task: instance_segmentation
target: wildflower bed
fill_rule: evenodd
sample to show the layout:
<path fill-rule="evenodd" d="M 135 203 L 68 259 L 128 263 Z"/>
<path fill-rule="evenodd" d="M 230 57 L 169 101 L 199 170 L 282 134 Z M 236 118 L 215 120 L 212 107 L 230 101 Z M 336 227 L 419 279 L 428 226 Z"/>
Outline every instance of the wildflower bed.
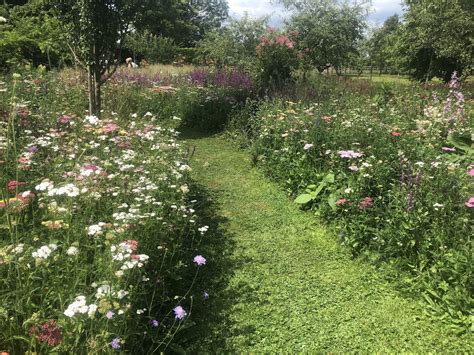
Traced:
<path fill-rule="evenodd" d="M 62 114 L 55 120 L 37 113 L 33 104 L 19 102 L 13 92 L 12 110 L 4 114 L 1 124 L 0 233 L 0 350 L 12 353 L 33 352 L 101 352 L 119 349 L 138 353 L 165 349 L 171 342 L 174 335 L 185 323 L 192 307 L 191 294 L 198 278 L 199 268 L 206 264 L 206 258 L 199 254 L 199 241 L 209 228 L 200 225 L 194 206 L 197 201 L 189 199 L 187 152 L 177 140 L 178 133 L 174 128 L 161 126 L 154 115 L 148 112 L 143 116 L 120 117 L 112 112 L 103 114 L 102 119 L 92 116 Z"/>
<path fill-rule="evenodd" d="M 261 103 L 257 111 L 245 124 L 245 132 L 250 140 L 254 161 L 271 177 L 284 184 L 288 192 L 296 196 L 295 202 L 311 210 L 335 226 L 342 242 L 350 247 L 356 254 L 366 253 L 376 262 L 387 261 L 408 272 L 396 278 L 408 282 L 404 284 L 422 291 L 431 309 L 438 314 L 447 314 L 463 331 L 472 327 L 473 294 L 472 239 L 473 184 L 472 109 L 461 92 L 458 79 L 454 76 L 444 99 L 438 94 L 428 95 L 418 88 L 387 88 L 374 97 L 349 94 L 317 104 L 287 102 L 277 99 Z"/>

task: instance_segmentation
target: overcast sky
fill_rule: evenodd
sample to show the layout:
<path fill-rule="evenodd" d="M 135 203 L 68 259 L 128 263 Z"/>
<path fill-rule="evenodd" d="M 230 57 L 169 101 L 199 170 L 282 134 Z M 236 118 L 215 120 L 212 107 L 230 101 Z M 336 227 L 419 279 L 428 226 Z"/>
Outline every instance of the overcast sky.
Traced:
<path fill-rule="evenodd" d="M 231 15 L 233 16 L 240 17 L 246 10 L 251 16 L 256 17 L 266 15 L 271 15 L 271 23 L 273 26 L 277 26 L 283 22 L 285 11 L 281 6 L 271 4 L 270 0 L 228 0 Z M 372 11 L 369 16 L 369 21 L 373 24 L 382 24 L 386 18 L 394 14 L 402 14 L 401 0 L 372 0 Z"/>

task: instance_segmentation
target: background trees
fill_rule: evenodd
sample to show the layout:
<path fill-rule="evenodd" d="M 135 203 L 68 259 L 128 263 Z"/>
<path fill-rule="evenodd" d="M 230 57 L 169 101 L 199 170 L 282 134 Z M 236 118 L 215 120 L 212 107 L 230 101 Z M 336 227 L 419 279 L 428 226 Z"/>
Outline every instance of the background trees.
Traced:
<path fill-rule="evenodd" d="M 146 30 L 154 35 L 172 38 L 178 44 L 185 47 L 192 46 L 199 40 L 203 38 L 205 34 L 213 29 L 218 28 L 228 15 L 228 5 L 226 0 L 163 0 L 159 1 L 153 0 L 141 0 L 135 8 L 136 16 L 133 22 L 134 27 L 139 33 Z"/>
<path fill-rule="evenodd" d="M 366 26 L 365 17 L 367 8 L 365 3 L 341 3 L 329 0 L 281 0 L 283 4 L 294 11 L 294 15 L 289 22 L 288 26 L 293 35 L 300 50 L 304 51 L 307 58 L 321 73 L 328 67 L 333 66 L 339 74 L 343 66 L 349 63 L 351 55 L 357 52 L 357 44 L 363 37 L 363 32 Z"/>
<path fill-rule="evenodd" d="M 255 60 L 256 54 L 256 50 L 260 37 L 264 34 L 268 24 L 268 17 L 252 18 L 249 14 L 245 14 L 245 16 L 240 19 L 231 18 L 226 26 L 211 31 L 197 44 L 197 48 L 199 56 L 203 62 L 212 63 L 219 67 L 230 65 L 245 67 L 250 67 Z"/>
<path fill-rule="evenodd" d="M 406 8 L 403 25 L 399 38 L 399 49 L 396 54 L 400 58 L 402 67 L 410 72 L 415 79 L 422 80 L 429 80 L 434 77 L 439 77 L 448 82 L 453 71 L 467 74 L 472 69 L 474 48 L 474 2 L 467 0 L 405 0 Z"/>

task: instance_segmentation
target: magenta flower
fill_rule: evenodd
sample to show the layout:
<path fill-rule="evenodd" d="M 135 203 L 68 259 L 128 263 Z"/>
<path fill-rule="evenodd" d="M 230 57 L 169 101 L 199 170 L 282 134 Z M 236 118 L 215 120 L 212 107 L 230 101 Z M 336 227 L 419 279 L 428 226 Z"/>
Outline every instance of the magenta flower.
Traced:
<path fill-rule="evenodd" d="M 471 168 L 468 172 L 468 175 L 473 176 L 474 176 L 474 167 L 472 170 Z"/>
<path fill-rule="evenodd" d="M 199 255 L 198 255 L 196 256 L 195 256 L 193 261 L 199 266 L 205 265 L 206 264 L 206 260 L 203 256 Z"/>
<path fill-rule="evenodd" d="M 470 208 L 474 207 L 474 197 L 471 197 L 466 203 L 465 201 L 465 205 Z"/>
<path fill-rule="evenodd" d="M 175 318 L 180 319 L 180 320 L 184 318 L 187 314 L 187 312 L 180 306 L 178 306 L 174 308 Z"/>

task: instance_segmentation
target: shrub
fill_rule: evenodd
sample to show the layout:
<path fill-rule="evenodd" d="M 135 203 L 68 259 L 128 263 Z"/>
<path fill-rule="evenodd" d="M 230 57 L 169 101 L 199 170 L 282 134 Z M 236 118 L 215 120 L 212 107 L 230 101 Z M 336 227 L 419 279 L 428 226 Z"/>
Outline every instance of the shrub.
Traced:
<path fill-rule="evenodd" d="M 268 29 L 266 34 L 262 35 L 256 49 L 257 55 L 257 76 L 259 83 L 262 87 L 273 86 L 280 86 L 290 81 L 293 71 L 298 67 L 298 56 L 293 41 L 287 35 L 281 34 L 272 29 Z"/>
<path fill-rule="evenodd" d="M 140 60 L 143 59 L 150 63 L 158 63 L 167 64 L 171 63 L 176 59 L 177 53 L 177 47 L 174 42 L 173 39 L 161 36 L 157 36 L 147 31 L 139 33 L 134 33 L 128 36 L 126 40 L 126 43 L 129 49 L 133 51 L 134 55 Z"/>

